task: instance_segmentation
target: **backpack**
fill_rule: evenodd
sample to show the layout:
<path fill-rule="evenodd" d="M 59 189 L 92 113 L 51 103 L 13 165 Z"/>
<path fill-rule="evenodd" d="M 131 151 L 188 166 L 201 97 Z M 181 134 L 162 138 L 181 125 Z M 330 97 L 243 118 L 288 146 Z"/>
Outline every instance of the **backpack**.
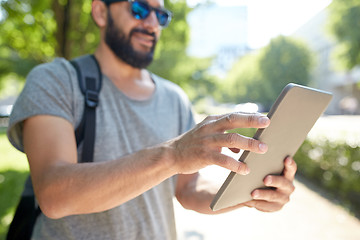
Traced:
<path fill-rule="evenodd" d="M 102 76 L 100 67 L 94 55 L 86 55 L 74 59 L 70 61 L 76 70 L 77 74 L 77 77 L 81 91 L 85 99 L 85 106 L 82 119 L 75 132 L 77 147 L 78 147 L 83 140 L 83 150 L 81 158 L 78 162 L 92 162 L 93 160 L 94 145 L 95 139 L 96 107 L 98 106 L 99 98 L 102 82 Z M 41 212 L 39 207 L 36 202 L 30 176 L 29 176 L 27 180 L 13 219 L 9 227 L 6 240 L 26 240 L 31 238 L 32 232 L 37 218 Z"/>

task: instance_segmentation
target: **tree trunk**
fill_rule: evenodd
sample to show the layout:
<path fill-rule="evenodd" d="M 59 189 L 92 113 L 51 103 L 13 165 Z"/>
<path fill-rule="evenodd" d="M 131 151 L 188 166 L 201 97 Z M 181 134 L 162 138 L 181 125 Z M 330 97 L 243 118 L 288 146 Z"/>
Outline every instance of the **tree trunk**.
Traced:
<path fill-rule="evenodd" d="M 68 59 L 70 58 L 70 43 L 69 39 L 70 23 L 70 14 L 71 0 L 67 0 L 64 4 L 60 4 L 58 0 L 54 0 L 52 6 L 55 15 L 55 19 L 57 24 L 57 28 L 55 36 L 57 41 L 56 51 L 56 55 Z"/>

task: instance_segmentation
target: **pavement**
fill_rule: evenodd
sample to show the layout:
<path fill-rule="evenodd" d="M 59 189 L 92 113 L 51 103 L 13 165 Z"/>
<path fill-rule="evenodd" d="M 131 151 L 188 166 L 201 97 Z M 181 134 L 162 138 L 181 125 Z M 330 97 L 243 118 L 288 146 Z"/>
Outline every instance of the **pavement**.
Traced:
<path fill-rule="evenodd" d="M 217 215 L 205 215 L 197 213 L 193 211 L 183 209 L 179 203 L 175 201 L 175 212 L 179 240 L 236 240 L 240 239 L 253 240 L 267 239 L 288 240 L 288 239 L 295 240 L 360 240 L 360 221 L 340 206 L 337 205 L 321 195 L 321 192 L 308 187 L 306 181 L 297 178 L 294 183 L 296 188 L 291 197 L 291 201 L 280 211 L 272 213 L 266 213 L 245 207 L 228 213 Z M 213 172 L 217 170 L 213 169 L 203 171 Z"/>
<path fill-rule="evenodd" d="M 349 212 L 326 197 L 326 193 L 315 187 L 304 179 L 297 177 L 294 183 L 296 188 L 294 192 L 291 196 L 291 201 L 280 211 L 273 213 L 266 213 L 245 207 L 232 212 L 219 215 L 204 215 L 188 210 L 183 209 L 175 200 L 175 212 L 179 240 L 236 240 L 240 239 L 253 240 L 267 239 L 288 240 L 288 239 L 295 240 L 360 240 L 360 220 L 353 216 Z M 356 142 L 359 144 L 358 140 L 360 133 L 360 117 L 324 117 L 315 125 L 310 135 L 329 134 L 334 135 L 334 126 L 341 127 L 341 135 L 343 139 L 349 141 L 349 136 L 357 136 L 357 139 L 350 138 L 350 144 Z M 216 181 L 221 184 L 226 178 L 229 172 L 213 165 L 200 171 L 203 176 Z M 347 136 L 347 132 L 353 133 Z M 339 135 L 334 138 L 339 139 Z M 359 134 L 354 134 L 354 131 Z"/>

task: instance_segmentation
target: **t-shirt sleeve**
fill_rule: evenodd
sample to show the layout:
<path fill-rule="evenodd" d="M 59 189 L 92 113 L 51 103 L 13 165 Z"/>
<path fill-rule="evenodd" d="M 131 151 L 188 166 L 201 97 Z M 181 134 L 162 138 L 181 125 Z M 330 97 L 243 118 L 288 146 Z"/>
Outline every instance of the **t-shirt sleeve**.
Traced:
<path fill-rule="evenodd" d="M 14 105 L 11 115 L 7 134 L 10 141 L 14 147 L 21 151 L 24 151 L 23 144 L 23 124 L 24 120 L 37 115 L 48 115 L 57 116 L 65 119 L 74 125 L 73 102 L 74 87 L 71 80 L 71 71 L 75 71 L 71 67 L 70 63 L 63 59 L 57 58 L 53 62 L 39 65 L 32 70 L 27 77 L 25 85 L 22 91 Z"/>

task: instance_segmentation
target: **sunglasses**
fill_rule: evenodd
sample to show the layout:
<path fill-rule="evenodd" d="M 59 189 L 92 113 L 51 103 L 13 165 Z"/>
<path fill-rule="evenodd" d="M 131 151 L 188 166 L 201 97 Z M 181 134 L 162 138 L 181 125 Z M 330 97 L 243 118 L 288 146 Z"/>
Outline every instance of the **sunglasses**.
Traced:
<path fill-rule="evenodd" d="M 169 24 L 172 18 L 172 13 L 168 10 L 164 8 L 157 8 L 150 6 L 147 2 L 143 1 L 131 0 L 102 0 L 108 5 L 112 4 L 110 3 L 119 2 L 123 2 L 125 1 L 130 3 L 131 5 L 131 12 L 134 18 L 139 20 L 143 20 L 147 18 L 153 10 L 155 13 L 160 26 L 163 27 L 167 27 Z"/>

